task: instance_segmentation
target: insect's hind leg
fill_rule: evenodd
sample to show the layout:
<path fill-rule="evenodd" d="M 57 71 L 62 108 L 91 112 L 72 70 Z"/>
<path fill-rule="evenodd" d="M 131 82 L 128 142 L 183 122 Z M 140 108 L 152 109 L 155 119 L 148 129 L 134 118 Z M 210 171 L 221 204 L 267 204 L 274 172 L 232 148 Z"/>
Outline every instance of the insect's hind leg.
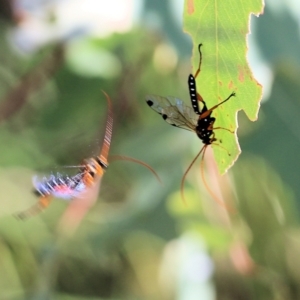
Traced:
<path fill-rule="evenodd" d="M 231 97 L 236 96 L 236 93 L 234 92 L 232 92 L 227 98 L 218 104 L 214 106 L 207 111 L 211 111 L 210 112 L 212 111 L 229 100 Z"/>
<path fill-rule="evenodd" d="M 208 116 L 209 114 L 210 116 L 210 113 L 218 107 L 223 104 L 227 101 L 232 97 L 236 95 L 235 91 L 234 93 L 233 91 L 227 98 L 218 104 L 214 106 L 206 111 L 203 112 L 203 114 L 201 114 L 201 119 L 202 119 Z"/>
<path fill-rule="evenodd" d="M 203 111 L 207 111 L 207 107 L 205 102 L 200 94 L 197 92 L 197 100 L 203 104 L 202 112 Z"/>
<path fill-rule="evenodd" d="M 222 143 L 222 142 L 219 138 L 219 141 L 216 137 L 215 139 L 215 134 L 213 131 L 213 134 L 210 140 L 211 141 L 211 145 L 217 146 L 221 148 L 222 149 L 227 152 L 228 156 L 232 156 L 231 155 L 227 149 L 219 144 L 220 143 L 216 143 L 216 141 L 218 141 Z M 219 127 L 221 128 L 216 128 L 219 129 L 223 129 L 227 130 L 229 129 L 223 128 Z M 216 129 L 215 127 L 214 129 Z"/>

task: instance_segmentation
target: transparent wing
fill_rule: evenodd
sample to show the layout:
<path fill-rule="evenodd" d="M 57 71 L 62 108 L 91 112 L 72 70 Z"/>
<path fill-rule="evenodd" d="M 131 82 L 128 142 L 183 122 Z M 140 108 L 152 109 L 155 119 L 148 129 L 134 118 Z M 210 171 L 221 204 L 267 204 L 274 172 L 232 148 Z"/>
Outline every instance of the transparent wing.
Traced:
<path fill-rule="evenodd" d="M 181 128 L 195 132 L 195 128 L 197 124 L 199 117 L 193 110 L 192 108 L 185 105 L 180 99 L 172 97 L 165 97 L 149 95 L 146 98 L 147 104 L 155 111 L 161 115 L 166 122 L 173 126 Z"/>

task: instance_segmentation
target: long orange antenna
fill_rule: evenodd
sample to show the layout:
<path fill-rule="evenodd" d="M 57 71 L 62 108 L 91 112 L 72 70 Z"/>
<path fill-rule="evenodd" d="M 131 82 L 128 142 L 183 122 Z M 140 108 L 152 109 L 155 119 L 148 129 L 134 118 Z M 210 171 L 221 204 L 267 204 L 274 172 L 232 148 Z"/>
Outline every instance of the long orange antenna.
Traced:
<path fill-rule="evenodd" d="M 211 196 L 216 202 L 218 204 L 226 209 L 227 211 L 234 212 L 234 209 L 226 204 L 218 197 L 216 195 L 209 186 L 206 181 L 204 174 L 204 157 L 205 151 L 204 149 L 203 155 L 201 160 L 201 164 L 200 166 L 201 170 L 201 174 L 202 180 L 205 186 L 205 187 Z M 218 144 L 215 144 L 213 145 L 217 145 L 226 150 L 226 149 Z"/>
<path fill-rule="evenodd" d="M 187 203 L 184 196 L 184 185 L 185 179 L 187 175 L 191 168 L 202 152 L 203 150 L 205 153 L 205 150 L 207 146 L 208 145 L 204 145 L 202 148 L 190 164 L 186 171 L 185 172 L 182 178 L 181 183 L 181 189 L 180 187 L 181 192 L 181 196 L 183 201 L 186 206 L 187 204 Z"/>
<path fill-rule="evenodd" d="M 205 187 L 211 196 L 220 206 L 224 207 L 227 211 L 234 212 L 234 209 L 233 209 L 227 205 L 221 200 L 217 197 L 215 193 L 212 191 L 207 182 L 204 175 L 204 162 L 205 152 L 207 148 L 208 145 L 204 145 L 202 148 L 190 164 L 183 176 L 181 182 L 181 196 L 186 206 L 187 204 L 187 203 L 184 196 L 184 185 L 185 179 L 188 173 L 193 165 L 202 153 L 200 169 L 201 167 L 201 174 L 202 180 L 205 186 Z M 228 150 L 218 144 L 214 144 L 226 150 L 226 151 Z"/>
<path fill-rule="evenodd" d="M 200 168 L 201 168 L 201 174 L 202 180 L 207 190 L 214 200 L 220 205 L 224 207 L 225 206 L 223 201 L 220 200 L 210 188 L 206 181 L 204 174 L 204 156 L 202 156 Z"/>
<path fill-rule="evenodd" d="M 106 92 L 102 91 L 105 96 L 107 100 L 108 105 L 108 109 L 106 125 L 105 133 L 102 148 L 99 157 L 100 160 L 107 165 L 108 165 L 108 157 L 110 146 L 112 136 L 113 124 L 113 119 L 112 106 L 110 98 Z"/>
<path fill-rule="evenodd" d="M 151 166 L 144 162 L 134 158 L 122 155 L 111 155 L 110 158 L 110 162 L 117 160 L 121 160 L 130 161 L 141 165 L 145 167 L 153 173 L 153 174 L 160 183 L 162 183 L 161 179 L 160 178 L 153 168 Z"/>

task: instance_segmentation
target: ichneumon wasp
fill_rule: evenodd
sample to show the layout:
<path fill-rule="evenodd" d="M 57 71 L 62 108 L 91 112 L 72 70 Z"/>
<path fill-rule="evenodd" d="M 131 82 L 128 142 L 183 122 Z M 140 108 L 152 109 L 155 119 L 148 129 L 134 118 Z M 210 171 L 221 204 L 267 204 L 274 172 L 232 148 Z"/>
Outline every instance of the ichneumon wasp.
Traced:
<path fill-rule="evenodd" d="M 37 203 L 28 209 L 17 214 L 16 217 L 20 219 L 26 219 L 41 212 L 43 210 L 48 207 L 51 201 L 54 197 L 70 200 L 81 197 L 85 191 L 95 185 L 101 178 L 108 167 L 108 158 L 112 135 L 113 123 L 112 105 L 109 96 L 104 92 L 103 92 L 107 100 L 108 105 L 108 109 L 105 132 L 102 147 L 99 155 L 93 158 L 86 159 L 79 167 L 78 172 L 73 176 L 63 175 L 59 173 L 50 175 L 49 177 L 44 177 L 41 181 L 34 177 L 33 182 L 35 190 L 34 192 L 40 197 Z M 154 170 L 147 164 L 137 159 L 121 155 L 115 155 L 110 158 L 113 160 L 125 160 L 137 163 L 149 169 L 160 182 L 160 179 Z"/>
<path fill-rule="evenodd" d="M 203 172 L 203 163 L 206 149 L 210 145 L 216 145 L 227 151 L 228 155 L 231 154 L 217 142 L 218 140 L 215 136 L 214 130 L 225 130 L 231 133 L 235 133 L 228 129 L 221 127 L 214 127 L 214 125 L 216 118 L 212 116 L 213 111 L 218 107 L 223 104 L 236 95 L 234 91 L 224 100 L 208 109 L 206 103 L 197 90 L 196 83 L 196 77 L 201 73 L 202 55 L 201 48 L 203 44 L 199 44 L 198 47 L 199 57 L 200 55 L 198 68 L 195 73 L 195 75 L 190 74 L 188 78 L 188 86 L 192 107 L 186 106 L 180 99 L 172 97 L 164 97 L 151 95 L 146 97 L 147 104 L 155 111 L 162 116 L 163 119 L 168 123 L 173 126 L 195 132 L 204 145 L 188 167 L 183 176 L 181 182 L 181 191 L 182 199 L 185 201 L 183 190 L 184 186 L 184 182 L 187 174 L 197 159 L 202 153 L 201 164 L 201 173 L 203 181 L 207 189 L 213 197 L 213 198 L 218 199 L 211 190 L 207 184 Z M 221 201 L 217 200 L 217 202 L 223 205 Z"/>

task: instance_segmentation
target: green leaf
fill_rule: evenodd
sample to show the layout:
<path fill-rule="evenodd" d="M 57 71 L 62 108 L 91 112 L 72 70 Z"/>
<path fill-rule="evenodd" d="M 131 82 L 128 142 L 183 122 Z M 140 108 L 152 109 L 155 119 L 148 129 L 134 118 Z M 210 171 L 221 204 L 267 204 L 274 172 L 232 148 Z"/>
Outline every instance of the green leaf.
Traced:
<path fill-rule="evenodd" d="M 254 78 L 250 69 L 246 58 L 247 50 L 247 33 L 249 33 L 249 22 L 251 13 L 257 14 L 262 11 L 263 5 L 261 0 L 238 1 L 234 0 L 223 1 L 223 0 L 218 1 L 186 0 L 184 11 L 184 30 L 191 35 L 194 45 L 193 59 L 192 57 L 193 72 L 195 73 L 198 67 L 199 61 L 198 44 L 202 43 L 202 62 L 201 71 L 199 75 L 196 79 L 198 93 L 200 93 L 209 108 L 226 99 L 234 90 L 237 95 L 213 111 L 213 115 L 216 119 L 214 127 L 221 127 L 236 131 L 237 125 L 237 111 L 244 110 L 249 119 L 253 121 L 257 119 L 257 117 L 262 91 L 261 87 Z M 221 175 L 234 163 L 241 151 L 236 136 L 225 130 L 216 130 L 215 133 L 218 140 L 218 144 L 227 149 L 230 155 L 220 147 L 216 146 L 212 146 L 214 150 L 214 155 Z"/>

